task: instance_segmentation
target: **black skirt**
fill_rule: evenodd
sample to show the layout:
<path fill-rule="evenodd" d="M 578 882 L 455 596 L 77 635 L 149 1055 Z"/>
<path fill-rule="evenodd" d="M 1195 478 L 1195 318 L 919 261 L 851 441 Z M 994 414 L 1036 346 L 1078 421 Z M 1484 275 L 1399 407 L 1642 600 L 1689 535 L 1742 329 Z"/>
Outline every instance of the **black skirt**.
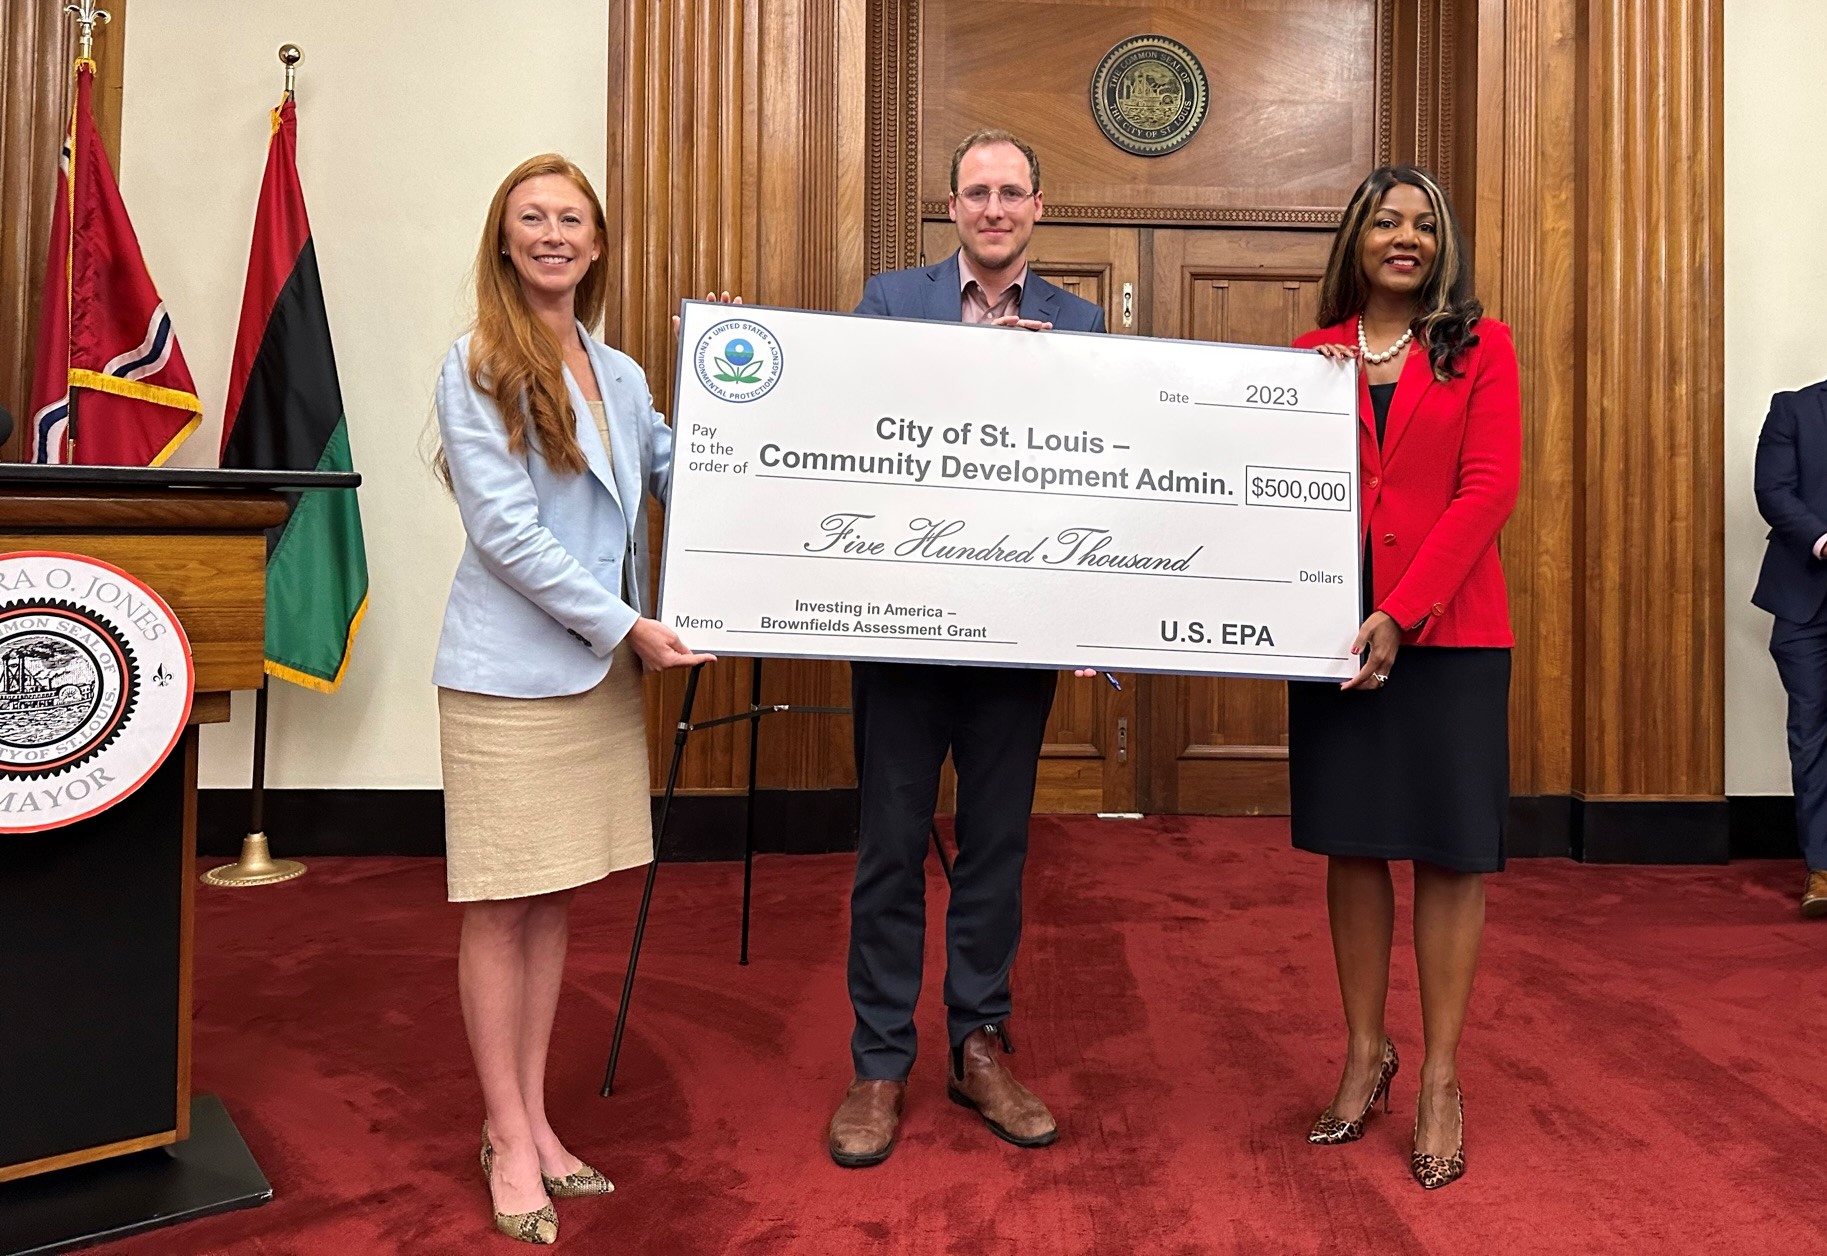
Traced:
<path fill-rule="evenodd" d="M 1289 765 L 1293 846 L 1318 854 L 1427 862 L 1461 872 L 1499 872 L 1504 866 L 1503 833 L 1508 801 L 1508 698 L 1512 653 L 1506 648 L 1404 646 L 1398 652 L 1388 685 L 1373 691 L 1341 691 L 1335 682 L 1299 682 L 1289 684 Z"/>

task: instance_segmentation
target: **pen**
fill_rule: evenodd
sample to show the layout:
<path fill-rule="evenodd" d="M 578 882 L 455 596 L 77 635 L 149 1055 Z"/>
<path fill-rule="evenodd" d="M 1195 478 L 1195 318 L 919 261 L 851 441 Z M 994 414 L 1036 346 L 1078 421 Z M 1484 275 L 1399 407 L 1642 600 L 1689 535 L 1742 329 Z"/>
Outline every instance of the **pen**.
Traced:
<path fill-rule="evenodd" d="M 1116 677 L 1106 671 L 1101 673 L 1114 689 L 1120 692 L 1122 691 L 1122 686 Z"/>

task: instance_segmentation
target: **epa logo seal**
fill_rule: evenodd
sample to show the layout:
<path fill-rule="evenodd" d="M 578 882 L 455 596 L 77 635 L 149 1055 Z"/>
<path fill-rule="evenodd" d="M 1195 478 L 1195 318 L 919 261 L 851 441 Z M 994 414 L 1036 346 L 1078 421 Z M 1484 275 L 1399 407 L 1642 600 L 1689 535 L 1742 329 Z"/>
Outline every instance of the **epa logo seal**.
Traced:
<path fill-rule="evenodd" d="M 774 388 L 782 373 L 783 357 L 779 341 L 767 328 L 751 320 L 735 319 L 716 323 L 699 338 L 694 353 L 695 372 L 706 391 L 726 402 L 741 403 L 758 400 Z"/>
<path fill-rule="evenodd" d="M 194 674 L 188 642 L 172 611 L 155 592 L 127 573 L 92 559 L 61 553 L 0 554 L 0 833 L 47 830 L 93 816 L 132 793 L 161 765 L 181 735 L 190 712 Z"/>

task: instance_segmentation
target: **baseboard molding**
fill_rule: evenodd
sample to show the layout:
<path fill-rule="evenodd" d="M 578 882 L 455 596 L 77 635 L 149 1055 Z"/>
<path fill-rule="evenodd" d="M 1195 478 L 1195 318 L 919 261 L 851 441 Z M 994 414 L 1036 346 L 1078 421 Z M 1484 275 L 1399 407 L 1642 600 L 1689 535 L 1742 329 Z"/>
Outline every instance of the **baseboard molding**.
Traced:
<path fill-rule="evenodd" d="M 754 820 L 756 850 L 761 853 L 811 854 L 853 851 L 857 848 L 858 798 L 856 789 L 757 790 Z M 666 860 L 701 861 L 741 859 L 743 854 L 746 795 L 693 795 L 676 798 L 667 825 L 663 856 Z M 658 821 L 658 799 L 654 810 Z"/>
<path fill-rule="evenodd" d="M 1718 864 L 1732 858 L 1767 857 L 1777 844 L 1767 839 L 1754 847 L 1740 842 L 1742 804 L 1748 799 L 1673 801 L 1594 800 L 1563 796 L 1520 796 L 1511 798 L 1505 851 L 1512 857 L 1559 856 L 1589 863 L 1667 864 Z M 1794 854 L 1792 822 L 1787 853 Z"/>
<path fill-rule="evenodd" d="M 268 789 L 265 793 L 265 827 L 275 858 L 300 858 L 371 854 L 441 857 L 444 853 L 444 818 L 441 789 L 325 789 Z M 197 847 L 200 856 L 237 857 L 250 824 L 250 791 L 246 789 L 199 789 L 198 796 Z"/>
<path fill-rule="evenodd" d="M 443 856 L 444 818 L 441 790 L 271 789 L 266 791 L 265 827 L 275 857 L 303 858 L 354 855 Z M 857 805 L 855 790 L 759 790 L 755 816 L 756 849 L 762 853 L 823 853 L 856 849 Z M 675 799 L 662 854 L 665 860 L 688 861 L 740 859 L 743 855 L 745 795 L 686 795 Z M 250 791 L 243 789 L 205 789 L 198 792 L 198 849 L 201 856 L 237 857 L 249 823 Z"/>
<path fill-rule="evenodd" d="M 1724 864 L 1730 858 L 1729 813 L 1727 801 L 1692 800 L 1658 801 L 1573 799 L 1571 841 L 1573 858 L 1588 863 L 1658 864 Z"/>
<path fill-rule="evenodd" d="M 1505 848 L 1510 858 L 1567 857 L 1595 863 L 1721 863 L 1731 858 L 1797 858 L 1793 800 L 1786 796 L 1739 796 L 1720 802 L 1593 801 L 1561 796 L 1520 796 L 1511 798 Z M 442 856 L 444 843 L 442 795 L 440 790 L 268 789 L 266 826 L 275 856 L 300 858 L 368 854 Z M 857 837 L 857 797 L 855 789 L 758 791 L 755 820 L 756 848 L 761 853 L 828 853 L 855 850 Z M 738 795 L 686 795 L 675 800 L 662 857 L 680 861 L 739 859 L 743 851 L 745 797 Z M 249 791 L 242 789 L 199 790 L 198 850 L 208 857 L 235 857 L 247 832 Z"/>
<path fill-rule="evenodd" d="M 1794 797 L 1790 795 L 1754 795 L 1728 797 L 1731 859 L 1800 859 L 1800 854 Z"/>
<path fill-rule="evenodd" d="M 1515 858 L 1540 857 L 1572 857 L 1572 817 L 1574 800 L 1565 796 L 1511 796 L 1504 840 L 1506 857 Z"/>

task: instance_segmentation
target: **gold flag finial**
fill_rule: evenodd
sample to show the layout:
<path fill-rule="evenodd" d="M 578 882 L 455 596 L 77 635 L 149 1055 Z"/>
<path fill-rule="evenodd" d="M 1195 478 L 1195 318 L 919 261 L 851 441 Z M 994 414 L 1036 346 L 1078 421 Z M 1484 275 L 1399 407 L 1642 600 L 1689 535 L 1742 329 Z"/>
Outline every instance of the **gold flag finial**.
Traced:
<path fill-rule="evenodd" d="M 296 67 L 302 60 L 304 56 L 301 48 L 292 43 L 285 43 L 278 50 L 278 58 L 285 67 L 285 93 L 288 97 L 294 95 Z"/>
<path fill-rule="evenodd" d="M 79 49 L 79 60 L 92 61 L 95 27 L 99 24 L 105 24 L 111 21 L 111 15 L 108 11 L 96 8 L 96 0 L 82 0 L 64 5 L 64 11 L 74 16 L 78 27 Z"/>

